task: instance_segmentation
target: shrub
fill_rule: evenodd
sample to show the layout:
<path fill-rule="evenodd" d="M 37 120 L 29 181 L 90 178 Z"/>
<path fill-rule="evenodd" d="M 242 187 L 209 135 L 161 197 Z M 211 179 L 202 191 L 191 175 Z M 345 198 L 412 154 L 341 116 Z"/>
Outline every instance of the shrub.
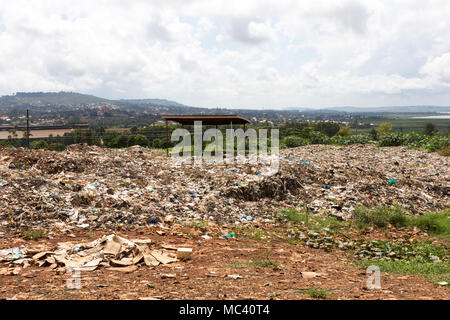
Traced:
<path fill-rule="evenodd" d="M 435 135 L 438 131 L 438 130 L 435 124 L 431 123 L 427 123 L 425 127 L 424 132 L 425 134 L 430 136 Z"/>
<path fill-rule="evenodd" d="M 38 230 L 32 230 L 24 231 L 23 234 L 24 239 L 37 241 L 38 240 L 45 237 L 46 236 L 46 232 L 45 231 L 41 229 L 36 229 Z"/>
<path fill-rule="evenodd" d="M 63 151 L 67 148 L 66 147 L 63 143 L 52 143 L 49 145 L 49 149 L 53 151 Z"/>
<path fill-rule="evenodd" d="M 439 150 L 438 149 L 438 153 L 442 156 L 450 156 L 450 147 L 447 147 L 443 148 Z"/>
<path fill-rule="evenodd" d="M 330 143 L 330 138 L 326 135 L 322 133 L 316 131 L 312 131 L 310 134 L 310 139 L 309 137 L 310 144 L 325 144 L 325 145 Z"/>
<path fill-rule="evenodd" d="M 152 140 L 152 144 L 151 144 L 153 148 L 164 148 L 165 146 L 165 144 L 162 139 L 156 138 Z"/>
<path fill-rule="evenodd" d="M 46 149 L 49 147 L 48 143 L 44 140 L 37 140 L 39 141 L 34 141 L 30 143 L 30 148 L 33 149 Z"/>
<path fill-rule="evenodd" d="M 337 135 L 333 137 L 332 137 L 330 141 L 331 144 L 336 145 L 344 145 L 363 144 L 367 144 L 369 141 L 368 137 L 364 135 L 346 136 L 341 136 Z"/>
<path fill-rule="evenodd" d="M 374 128 L 372 128 L 369 133 L 370 140 L 371 139 L 377 141 L 378 139 L 378 134 L 376 129 Z"/>
<path fill-rule="evenodd" d="M 147 137 L 143 135 L 139 134 L 137 136 L 136 134 L 135 143 L 137 145 L 139 145 L 144 147 L 149 146 L 150 143 Z"/>
<path fill-rule="evenodd" d="M 377 130 L 378 137 L 389 133 L 392 131 L 392 125 L 388 122 L 385 122 L 381 123 Z"/>
<path fill-rule="evenodd" d="M 339 136 L 349 136 L 350 134 L 350 128 L 349 126 L 345 126 L 340 128 L 338 133 L 336 134 Z"/>
<path fill-rule="evenodd" d="M 303 146 L 308 144 L 308 142 L 306 139 L 296 136 L 289 136 L 285 138 L 284 138 L 282 142 L 286 147 L 291 148 L 297 147 L 299 146 Z"/>
<path fill-rule="evenodd" d="M 318 122 L 314 124 L 314 130 L 318 131 L 325 134 L 330 137 L 331 137 L 338 133 L 340 129 L 340 127 L 339 123 L 335 122 Z"/>
<path fill-rule="evenodd" d="M 441 149 L 448 148 L 450 145 L 450 137 L 440 136 L 432 136 L 423 147 L 429 152 L 436 152 L 436 151 Z"/>
<path fill-rule="evenodd" d="M 447 211 L 426 214 L 421 216 L 413 217 L 412 216 L 410 224 L 433 234 L 438 235 L 446 236 L 450 235 L 450 210 L 445 210 Z"/>
<path fill-rule="evenodd" d="M 389 133 L 382 135 L 380 135 L 378 145 L 382 147 L 400 146 L 404 144 L 404 137 L 401 133 L 397 133 L 395 132 L 393 133 Z"/>
<path fill-rule="evenodd" d="M 374 225 L 378 227 L 383 228 L 390 224 L 396 227 L 403 227 L 407 226 L 408 222 L 408 218 L 402 211 L 399 207 L 389 208 L 378 207 L 372 210 L 366 209 L 368 208 L 359 207 L 354 210 L 353 216 L 356 223 L 359 228 L 363 228 Z"/>

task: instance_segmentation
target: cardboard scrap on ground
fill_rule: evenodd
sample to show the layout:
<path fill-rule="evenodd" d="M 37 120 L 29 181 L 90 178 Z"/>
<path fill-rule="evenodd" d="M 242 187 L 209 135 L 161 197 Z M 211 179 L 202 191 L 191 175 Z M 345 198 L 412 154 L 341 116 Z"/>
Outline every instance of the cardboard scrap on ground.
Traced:
<path fill-rule="evenodd" d="M 30 262 L 40 267 L 47 266 L 52 270 L 61 267 L 77 269 L 81 271 L 93 271 L 100 266 L 105 266 L 109 270 L 118 271 L 127 273 L 136 271 L 141 262 L 147 266 L 155 267 L 161 264 L 167 264 L 179 261 L 178 259 L 165 251 L 152 248 L 153 242 L 149 239 L 131 241 L 114 234 L 111 234 L 87 243 L 74 244 L 69 242 L 59 243 L 52 251 L 50 248 L 42 247 L 42 251 L 38 252 L 24 248 L 13 248 L 0 251 L 0 261 L 5 261 L 12 266 L 23 264 L 24 269 Z M 2 268 L 0 274 L 9 274 L 12 272 L 7 268 Z"/>

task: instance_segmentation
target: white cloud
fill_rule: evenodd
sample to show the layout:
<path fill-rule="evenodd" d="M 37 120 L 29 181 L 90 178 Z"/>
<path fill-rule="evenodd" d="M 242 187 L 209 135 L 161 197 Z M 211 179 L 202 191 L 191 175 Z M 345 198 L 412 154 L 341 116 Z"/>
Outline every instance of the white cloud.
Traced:
<path fill-rule="evenodd" d="M 427 62 L 421 69 L 420 72 L 435 80 L 442 82 L 450 87 L 450 52 L 441 55 L 430 59 Z"/>
<path fill-rule="evenodd" d="M 0 0 L 0 94 L 10 94 L 17 91 L 69 90 L 87 92 L 110 98 L 145 97 L 169 98 L 186 104 L 199 106 L 258 107 L 322 106 L 332 105 L 415 104 L 419 101 L 429 104 L 448 104 L 450 77 L 450 2 L 443 0 L 424 2 L 419 0 L 371 1 L 341 0 L 287 1 L 208 1 L 204 0 L 180 1 L 86 1 L 14 1 Z"/>

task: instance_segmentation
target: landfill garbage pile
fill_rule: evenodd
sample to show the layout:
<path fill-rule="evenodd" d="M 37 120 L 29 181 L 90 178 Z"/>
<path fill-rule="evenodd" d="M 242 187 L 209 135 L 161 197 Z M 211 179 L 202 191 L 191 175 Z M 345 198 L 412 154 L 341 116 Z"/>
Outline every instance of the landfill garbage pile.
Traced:
<path fill-rule="evenodd" d="M 145 265 L 151 267 L 156 267 L 160 264 L 167 264 L 179 261 L 176 253 L 171 253 L 168 251 L 179 252 L 178 256 L 185 260 L 190 258 L 190 254 L 191 248 L 178 248 L 167 246 L 163 246 L 170 250 L 165 250 L 161 248 L 157 249 L 155 244 L 149 239 L 131 241 L 111 233 L 89 243 L 84 243 L 74 244 L 70 242 L 66 242 L 58 243 L 56 247 L 50 248 L 42 245 L 33 247 L 16 247 L 8 249 L 0 250 L 0 262 L 8 267 L 0 269 L 2 274 L 18 274 L 22 268 L 26 268 L 31 265 L 36 265 L 40 267 L 47 267 L 51 270 L 59 271 L 76 270 L 87 272 L 92 271 L 100 267 L 104 267 L 110 270 L 124 272 L 132 272 L 138 269 L 140 265 Z"/>
<path fill-rule="evenodd" d="M 292 149 L 281 150 L 279 169 L 272 177 L 261 174 L 265 168 L 258 164 L 205 164 L 199 167 L 189 164 L 177 168 L 172 166 L 171 160 L 160 151 L 137 147 L 122 149 L 106 149 L 95 146 L 72 145 L 66 151 L 30 150 L 19 148 L 0 148 L 0 232 L 11 230 L 25 230 L 37 227 L 50 228 L 66 231 L 75 228 L 115 230 L 180 221 L 211 220 L 220 223 L 248 223 L 272 221 L 280 208 L 301 206 L 315 214 L 325 214 L 349 220 L 355 207 L 360 205 L 366 207 L 399 205 L 412 215 L 448 208 L 450 188 L 450 168 L 448 159 L 437 154 L 402 148 L 380 148 L 372 145 L 332 146 L 311 145 Z"/>

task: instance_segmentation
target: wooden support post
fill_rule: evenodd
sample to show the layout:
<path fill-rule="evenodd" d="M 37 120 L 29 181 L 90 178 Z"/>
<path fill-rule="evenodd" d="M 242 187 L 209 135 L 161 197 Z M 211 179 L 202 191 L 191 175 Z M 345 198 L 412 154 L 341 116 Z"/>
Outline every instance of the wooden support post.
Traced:
<path fill-rule="evenodd" d="M 167 120 L 165 121 L 166 125 L 166 156 L 169 156 L 169 145 L 168 140 L 169 142 L 168 126 L 168 122 Z"/>
<path fill-rule="evenodd" d="M 30 137 L 29 126 L 29 111 L 27 108 L 27 119 L 26 134 L 27 148 L 30 148 L 29 137 Z"/>

